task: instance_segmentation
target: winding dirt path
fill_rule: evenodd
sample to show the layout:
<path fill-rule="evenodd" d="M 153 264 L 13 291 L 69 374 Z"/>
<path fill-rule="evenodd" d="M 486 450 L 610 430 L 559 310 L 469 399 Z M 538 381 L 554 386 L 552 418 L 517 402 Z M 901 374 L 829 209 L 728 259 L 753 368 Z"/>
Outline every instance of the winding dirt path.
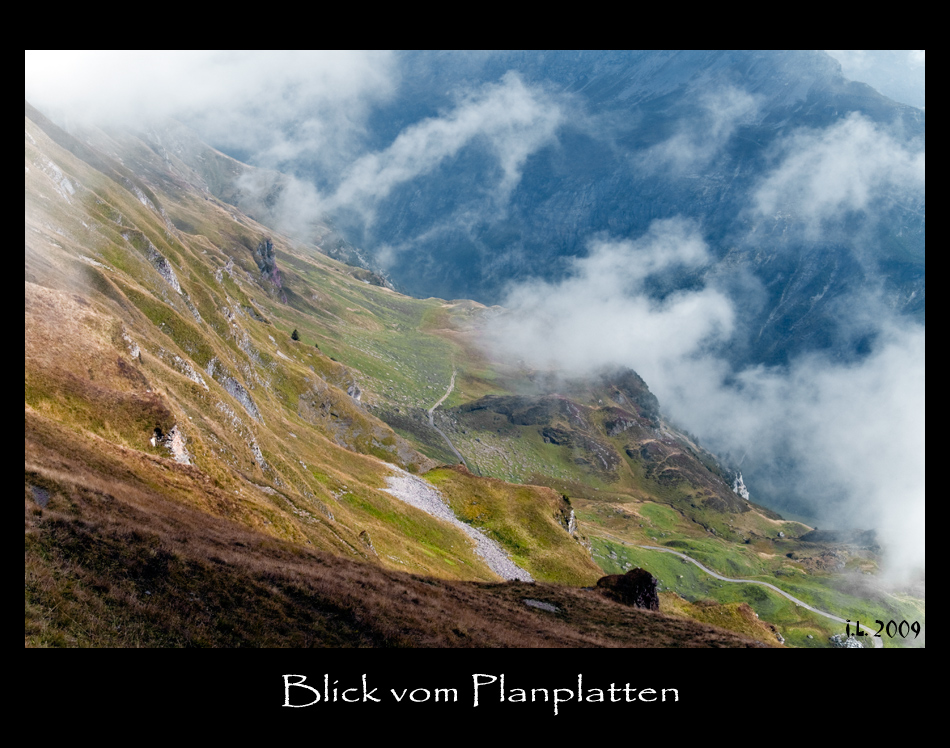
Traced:
<path fill-rule="evenodd" d="M 434 424 L 434 410 L 438 408 L 446 399 L 450 394 L 454 388 L 456 374 L 456 370 L 453 370 L 450 383 L 445 393 L 428 411 L 428 417 L 430 426 L 441 435 L 451 450 L 458 458 L 461 463 L 468 469 L 468 464 L 464 458 L 444 432 Z"/>
<path fill-rule="evenodd" d="M 680 557 L 685 560 L 692 563 L 708 574 L 719 580 L 732 583 L 740 583 L 755 584 L 769 588 L 798 605 L 817 614 L 844 624 L 849 623 L 844 619 L 820 610 L 798 599 L 770 583 L 757 580 L 745 579 L 734 579 L 723 576 L 711 570 L 696 560 L 680 552 L 664 547 L 642 545 L 636 547 L 670 553 Z M 860 628 L 867 631 L 871 637 L 874 648 L 884 648 L 882 638 L 873 636 L 874 631 L 863 624 Z M 621 540 L 618 538 L 606 535 L 601 536 L 608 537 L 612 540 Z"/>
<path fill-rule="evenodd" d="M 443 395 L 428 411 L 429 418 L 432 419 L 434 410 L 440 406 L 450 394 L 454 388 L 455 379 L 457 371 L 453 369 L 449 385 L 446 391 Z"/>

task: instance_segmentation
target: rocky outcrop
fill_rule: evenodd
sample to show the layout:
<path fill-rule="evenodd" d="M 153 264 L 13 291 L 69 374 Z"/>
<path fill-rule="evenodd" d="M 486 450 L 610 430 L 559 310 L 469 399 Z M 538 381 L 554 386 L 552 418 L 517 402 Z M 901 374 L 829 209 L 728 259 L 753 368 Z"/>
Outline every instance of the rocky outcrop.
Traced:
<path fill-rule="evenodd" d="M 182 290 L 173 268 L 169 261 L 148 241 L 147 248 L 147 256 L 149 260 L 163 278 L 178 294 L 182 294 Z"/>
<path fill-rule="evenodd" d="M 217 357 L 213 357 L 206 366 L 206 372 L 224 387 L 227 392 L 244 407 L 248 414 L 258 422 L 263 423 L 263 419 L 259 410 L 245 387 L 232 376 L 223 366 Z"/>
<path fill-rule="evenodd" d="M 156 427 L 150 441 L 153 446 L 161 445 L 168 449 L 176 461 L 183 464 L 190 464 L 190 456 L 186 448 L 186 442 L 183 434 L 176 424 L 170 431 L 164 434 L 160 427 Z"/>
<path fill-rule="evenodd" d="M 660 442 L 653 440 L 641 445 L 638 451 L 628 446 L 625 451 L 631 458 L 638 458 L 645 462 L 662 461 L 671 451 Z"/>
<path fill-rule="evenodd" d="M 559 612 L 559 609 L 553 604 L 542 601 L 531 599 L 522 599 L 525 605 L 554 613 Z"/>
<path fill-rule="evenodd" d="M 369 534 L 366 530 L 362 530 L 359 535 L 359 539 L 363 544 L 373 555 L 378 557 L 378 553 L 374 547 Z"/>
<path fill-rule="evenodd" d="M 457 410 L 463 414 L 483 412 L 483 419 L 490 425 L 492 415 L 495 420 L 513 425 L 545 425 L 556 419 L 560 418 L 570 421 L 577 421 L 579 417 L 576 404 L 571 410 L 572 403 L 567 399 L 555 396 L 534 397 L 516 396 L 486 396 L 477 400 L 460 406 Z M 587 421 L 581 421 L 579 425 L 588 426 Z"/>
<path fill-rule="evenodd" d="M 561 505 L 556 513 L 555 518 L 560 526 L 571 536 L 575 537 L 577 533 L 577 522 L 575 512 L 567 495 L 561 493 Z"/>
<path fill-rule="evenodd" d="M 620 418 L 613 420 L 605 420 L 603 425 L 608 436 L 615 436 L 625 432 L 638 425 L 636 419 Z"/>
<path fill-rule="evenodd" d="M 278 288 L 282 287 L 281 275 L 276 263 L 276 258 L 273 244 L 270 238 L 263 238 L 254 252 L 254 258 L 263 276 L 270 281 Z"/>
<path fill-rule="evenodd" d="M 573 446 L 574 441 L 570 432 L 552 427 L 545 427 L 540 430 L 542 438 L 545 443 L 549 443 L 560 446 Z"/>
<path fill-rule="evenodd" d="M 737 472 L 732 487 L 733 492 L 740 496 L 748 502 L 750 499 L 750 494 L 744 483 L 741 473 Z"/>
<path fill-rule="evenodd" d="M 645 382 L 634 370 L 627 368 L 623 368 L 604 373 L 601 377 L 602 384 L 611 390 L 611 398 L 620 405 L 624 406 L 635 405 L 638 415 L 653 426 L 657 426 L 659 422 L 659 404 L 657 399 Z M 620 418 L 614 427 L 624 431 L 635 425 L 630 418 Z"/>
<path fill-rule="evenodd" d="M 622 575 L 608 575 L 598 580 L 597 587 L 606 597 L 626 605 L 652 610 L 659 610 L 659 602 L 657 590 L 658 580 L 648 572 L 638 567 L 633 569 Z"/>

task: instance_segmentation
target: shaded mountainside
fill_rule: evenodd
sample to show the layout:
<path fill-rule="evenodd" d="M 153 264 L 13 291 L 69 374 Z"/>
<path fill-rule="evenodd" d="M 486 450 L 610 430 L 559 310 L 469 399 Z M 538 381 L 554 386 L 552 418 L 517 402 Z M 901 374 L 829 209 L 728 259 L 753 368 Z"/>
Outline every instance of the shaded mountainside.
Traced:
<path fill-rule="evenodd" d="M 586 256 L 588 238 L 603 232 L 617 239 L 643 236 L 653 221 L 680 216 L 697 220 L 716 260 L 708 276 L 726 284 L 746 273 L 755 278 L 763 298 L 749 298 L 747 285 L 740 283 L 733 294 L 749 330 L 731 353 L 735 361 L 780 364 L 797 353 L 862 345 L 860 340 L 842 340 L 839 306 L 855 291 L 880 282 L 890 308 L 923 320 L 925 223 L 922 193 L 891 194 L 848 216 L 845 232 L 823 232 L 819 239 L 808 237 L 808 206 L 791 197 L 766 213 L 753 210 L 762 181 L 778 167 L 780 151 L 800 133 L 821 134 L 857 117 L 912 150 L 923 147 L 925 112 L 890 100 L 867 85 L 845 79 L 836 60 L 815 50 L 666 50 L 590 51 L 549 50 L 488 53 L 406 52 L 400 58 L 406 71 L 401 95 L 379 109 L 370 134 L 383 149 L 406 127 L 453 109 L 453 92 L 503 84 L 512 73 L 565 115 L 554 141 L 531 154 L 502 211 L 487 203 L 497 166 L 492 149 L 473 144 L 431 171 L 393 190 L 378 206 L 375 226 L 348 225 L 351 239 L 362 246 L 412 246 L 412 262 L 392 265 L 392 281 L 409 292 L 500 303 L 511 280 L 563 277 L 571 267 L 568 258 Z M 691 288 L 704 279 L 686 272 L 652 289 L 661 296 L 676 288 Z M 466 220 L 445 221 L 453 211 Z"/>
<path fill-rule="evenodd" d="M 487 310 L 476 302 L 409 299 L 328 256 L 324 246 L 292 240 L 215 196 L 244 166 L 193 141 L 204 170 L 186 164 L 186 152 L 159 149 L 156 137 L 114 132 L 66 133 L 27 105 L 25 124 L 25 400 L 26 642 L 28 646 L 739 646 L 777 641 L 766 628 L 750 634 L 747 618 L 722 610 L 722 622 L 743 635 L 714 630 L 689 606 L 661 603 L 660 612 L 632 610 L 587 589 L 615 565 L 593 534 L 604 529 L 596 511 L 619 504 L 645 518 L 672 511 L 688 537 L 714 538 L 723 548 L 809 529 L 781 521 L 734 495 L 714 458 L 663 420 L 657 401 L 634 371 L 609 372 L 599 380 L 554 384 L 488 360 L 474 342 Z M 538 584 L 506 583 L 486 564 L 465 532 L 393 496 L 386 481 L 399 469 L 424 477 L 457 516 L 496 542 Z M 435 422 L 470 461 L 473 471 L 462 468 L 428 423 L 427 412 L 445 393 L 451 379 L 456 387 L 434 414 Z M 525 603 L 540 600 L 558 612 Z"/>

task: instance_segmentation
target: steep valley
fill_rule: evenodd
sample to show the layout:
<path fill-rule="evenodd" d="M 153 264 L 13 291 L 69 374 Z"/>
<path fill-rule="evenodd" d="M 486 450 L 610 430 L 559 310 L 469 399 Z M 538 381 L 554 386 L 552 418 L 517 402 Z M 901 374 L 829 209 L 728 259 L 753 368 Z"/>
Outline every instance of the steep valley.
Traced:
<path fill-rule="evenodd" d="M 647 383 L 631 370 L 605 371 L 599 379 L 564 380 L 492 359 L 478 333 L 497 309 L 466 300 L 416 299 L 397 293 L 367 268 L 340 262 L 358 255 L 326 224 L 305 242 L 255 220 L 234 185 L 253 169 L 190 139 L 191 149 L 139 133 L 98 130 L 67 133 L 27 103 L 25 122 L 25 422 L 26 646 L 378 647 L 673 647 L 824 646 L 841 627 L 758 587 L 722 584 L 674 556 L 645 549 L 650 544 L 676 548 L 725 575 L 768 580 L 822 609 L 849 618 L 924 621 L 923 593 L 895 597 L 874 584 L 879 558 L 873 538 L 828 539 L 740 497 L 716 457 L 668 421 Z M 506 581 L 491 569 L 463 530 L 402 501 L 387 489 L 398 468 L 429 482 L 461 521 L 479 529 L 536 581 Z M 630 608 L 604 597 L 594 587 L 600 577 L 640 566 L 660 579 L 660 611 Z M 460 466 L 446 438 L 466 460 Z"/>

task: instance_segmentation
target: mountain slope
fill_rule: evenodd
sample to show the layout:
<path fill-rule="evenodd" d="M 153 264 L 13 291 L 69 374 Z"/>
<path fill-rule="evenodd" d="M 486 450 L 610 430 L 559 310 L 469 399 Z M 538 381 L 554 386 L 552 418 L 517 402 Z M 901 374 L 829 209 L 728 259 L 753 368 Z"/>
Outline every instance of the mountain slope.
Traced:
<path fill-rule="evenodd" d="M 208 197 L 147 156 L 133 174 L 117 151 L 114 159 L 64 133 L 28 107 L 26 125 L 26 226 L 25 345 L 28 642 L 52 644 L 379 645 L 447 645 L 458 637 L 483 646 L 530 644 L 513 633 L 437 634 L 438 625 L 416 618 L 414 635 L 377 632 L 382 602 L 360 598 L 364 613 L 348 625 L 313 626 L 306 606 L 290 616 L 304 615 L 306 633 L 288 633 L 296 625 L 265 612 L 249 632 L 226 612 L 232 603 L 206 601 L 210 590 L 257 581 L 228 598 L 246 612 L 263 594 L 260 569 L 271 566 L 289 580 L 284 553 L 312 555 L 311 547 L 338 555 L 338 573 L 369 579 L 381 572 L 351 566 L 358 561 L 451 578 L 497 580 L 464 534 L 383 492 L 389 464 L 419 472 L 435 465 L 364 409 L 365 377 L 315 347 L 290 340 L 291 325 L 338 355 L 352 354 L 374 373 L 396 373 L 396 363 L 371 365 L 384 355 L 362 344 L 394 327 L 415 325 L 434 304 L 407 299 L 353 277 L 357 272 L 318 255 L 284 255 L 281 238 Z M 550 516 L 537 517 L 556 529 L 542 576 L 593 582 L 600 573 L 585 550 Z M 422 400 L 433 387 L 403 373 L 404 396 Z M 577 641 L 558 628 L 534 642 L 607 644 L 597 637 Z M 154 622 L 145 604 L 152 595 L 166 603 L 170 618 Z M 328 595 L 344 608 L 349 581 L 337 581 Z M 293 605 L 300 592 L 268 600 L 267 611 Z M 356 326 L 367 336 L 348 339 L 342 332 Z M 495 609 L 499 601 L 490 595 L 480 606 Z M 61 595 L 73 602 L 60 617 Z M 321 278 L 311 287 L 300 273 Z M 385 599 L 392 581 L 379 582 Z M 403 575 L 412 589 L 426 586 Z"/>
<path fill-rule="evenodd" d="M 206 174 L 177 163 L 130 133 L 69 135 L 27 105 L 25 141 L 25 368 L 27 643 L 31 645 L 400 646 L 733 646 L 749 642 L 692 622 L 620 608 L 585 590 L 611 565 L 585 535 L 598 527 L 599 497 L 654 516 L 654 507 L 672 506 L 692 534 L 760 531 L 769 518 L 731 493 L 714 459 L 662 421 L 645 383 L 629 371 L 554 394 L 546 383 L 486 359 L 471 338 L 489 309 L 472 302 L 411 299 L 374 283 L 364 269 L 340 264 L 315 246 L 288 239 L 213 196 Z M 465 532 L 399 500 L 386 489 L 397 467 L 423 476 L 441 490 L 456 515 L 485 532 L 540 582 L 534 587 L 502 584 Z M 475 444 L 518 455 L 528 443 L 550 449 L 569 474 L 540 470 L 503 473 L 484 460 Z M 445 393 L 455 371 L 457 385 L 435 416 L 482 476 L 448 465 L 456 459 L 428 425 L 426 413 Z M 525 600 L 538 598 L 568 612 L 549 627 L 532 608 L 526 635 Z M 449 626 L 445 605 L 472 611 L 460 634 Z M 536 485 L 511 485 L 498 478 L 529 480 Z M 637 620 L 629 636 L 615 626 Z M 600 456 L 616 469 L 602 472 Z"/>
<path fill-rule="evenodd" d="M 76 433 L 28 412 L 26 532 L 26 641 L 28 646 L 193 647 L 736 647 L 762 646 L 751 639 L 711 626 L 615 604 L 593 591 L 553 584 L 461 582 L 385 569 L 342 551 L 334 554 L 280 539 L 181 502 L 174 490 L 189 482 L 201 482 L 199 471 L 125 449 L 112 464 L 90 462 L 90 449 Z M 224 505 L 248 502 L 207 485 L 203 493 Z M 556 612 L 525 603 L 542 602 Z"/>
<path fill-rule="evenodd" d="M 386 563 L 453 575 L 452 564 L 473 565 L 484 579 L 493 578 L 461 535 L 382 492 L 388 471 L 381 459 L 417 472 L 435 465 L 372 416 L 359 403 L 353 371 L 311 345 L 294 344 L 280 317 L 285 315 L 309 337 L 318 320 L 333 320 L 339 327 L 321 327 L 330 352 L 338 352 L 334 338 L 354 320 L 373 316 L 347 304 L 354 293 L 391 294 L 359 282 L 331 260 L 306 267 L 312 272 L 341 277 L 324 286 L 330 298 L 318 309 L 293 272 L 275 273 L 268 231 L 247 219 L 238 224 L 221 207 L 205 207 L 206 198 L 181 191 L 184 203 L 148 198 L 143 203 L 135 193 L 59 149 L 28 123 L 27 344 L 26 400 L 28 407 L 114 443 L 155 455 L 168 455 L 169 433 L 184 447 L 173 456 L 203 471 L 230 493 L 249 493 L 256 508 L 242 510 L 245 523 L 268 528 L 272 534 L 368 558 L 373 555 L 358 538 L 366 530 Z M 427 552 L 420 547 L 404 548 L 404 536 L 445 538 L 446 532 L 462 555 Z M 206 234 L 179 233 L 170 217 L 185 214 L 204 220 Z"/>

